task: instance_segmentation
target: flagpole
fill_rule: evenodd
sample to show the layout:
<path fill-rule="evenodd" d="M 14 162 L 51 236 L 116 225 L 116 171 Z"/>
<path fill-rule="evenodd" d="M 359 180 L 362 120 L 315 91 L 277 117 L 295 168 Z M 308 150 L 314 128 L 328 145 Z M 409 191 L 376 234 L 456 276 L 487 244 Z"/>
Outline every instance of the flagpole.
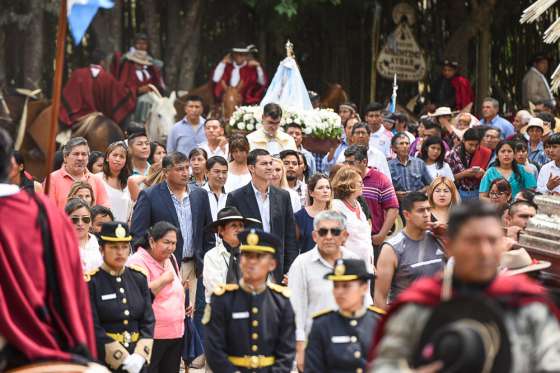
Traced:
<path fill-rule="evenodd" d="M 50 175 L 53 170 L 54 156 L 56 144 L 55 140 L 58 124 L 58 117 L 61 97 L 62 85 L 62 78 L 64 62 L 65 43 L 67 28 L 67 0 L 61 0 L 57 31 L 56 49 L 55 58 L 55 68 L 53 82 L 53 91 L 51 111 L 51 116 L 48 151 L 46 157 L 46 163 L 47 177 L 45 183 L 45 194 L 48 194 L 50 186 Z"/>

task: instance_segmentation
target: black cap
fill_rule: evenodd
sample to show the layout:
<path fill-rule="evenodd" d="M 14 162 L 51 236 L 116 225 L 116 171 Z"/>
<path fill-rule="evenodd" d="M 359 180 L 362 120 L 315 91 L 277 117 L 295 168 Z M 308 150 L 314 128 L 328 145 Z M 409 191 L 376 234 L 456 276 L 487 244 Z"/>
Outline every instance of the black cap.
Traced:
<path fill-rule="evenodd" d="M 255 252 L 275 254 L 277 249 L 281 244 L 279 239 L 275 235 L 265 232 L 260 229 L 248 229 L 239 233 L 238 237 L 241 243 L 240 246 L 240 252 Z"/>
<path fill-rule="evenodd" d="M 453 68 L 458 69 L 460 65 L 459 66 L 459 62 L 453 60 L 445 59 L 442 64 L 444 66 L 448 66 Z"/>
<path fill-rule="evenodd" d="M 246 218 L 242 216 L 242 215 L 236 207 L 230 206 L 232 207 L 226 207 L 220 210 L 217 214 L 217 220 L 206 226 L 204 230 L 209 230 L 214 231 L 217 227 L 226 223 L 230 221 L 241 221 L 245 224 L 258 224 L 262 223 L 259 220 L 251 218 Z"/>
<path fill-rule="evenodd" d="M 103 224 L 100 231 L 98 236 L 102 242 L 129 242 L 132 240 L 132 236 L 130 234 L 128 223 L 116 221 L 111 222 L 107 222 Z"/>
<path fill-rule="evenodd" d="M 343 281 L 366 280 L 374 279 L 374 275 L 367 270 L 366 265 L 364 261 L 360 259 L 338 259 L 335 263 L 333 272 L 326 274 L 324 278 L 328 280 L 335 281 Z"/>

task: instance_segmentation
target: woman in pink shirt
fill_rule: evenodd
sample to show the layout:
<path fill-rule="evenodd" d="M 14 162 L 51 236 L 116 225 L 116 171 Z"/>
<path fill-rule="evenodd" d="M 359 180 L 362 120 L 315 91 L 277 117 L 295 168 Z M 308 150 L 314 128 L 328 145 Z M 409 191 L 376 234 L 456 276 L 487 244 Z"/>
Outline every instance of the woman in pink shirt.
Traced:
<path fill-rule="evenodd" d="M 184 329 L 185 309 L 185 291 L 178 273 L 178 267 L 173 254 L 176 248 L 177 236 L 177 228 L 165 221 L 161 221 L 148 229 L 144 242 L 130 258 L 127 264 L 140 266 L 146 269 L 148 273 L 148 285 L 154 297 L 152 306 L 155 314 L 154 345 L 148 372 L 152 373 L 156 372 L 169 373 L 179 372 Z"/>

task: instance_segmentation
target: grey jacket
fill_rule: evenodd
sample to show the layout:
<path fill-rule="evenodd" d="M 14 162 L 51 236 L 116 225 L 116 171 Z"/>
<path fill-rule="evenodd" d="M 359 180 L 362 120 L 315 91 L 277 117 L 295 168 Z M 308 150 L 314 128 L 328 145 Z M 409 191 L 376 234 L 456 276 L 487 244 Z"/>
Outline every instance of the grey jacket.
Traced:
<path fill-rule="evenodd" d="M 543 80 L 543 75 L 539 72 L 533 67 L 526 73 L 523 79 L 522 84 L 522 102 L 523 108 L 529 108 L 529 101 L 535 104 L 539 101 L 548 100 L 553 100 L 554 98 L 551 94 L 550 88 L 545 81 L 546 77 L 545 76 Z"/>

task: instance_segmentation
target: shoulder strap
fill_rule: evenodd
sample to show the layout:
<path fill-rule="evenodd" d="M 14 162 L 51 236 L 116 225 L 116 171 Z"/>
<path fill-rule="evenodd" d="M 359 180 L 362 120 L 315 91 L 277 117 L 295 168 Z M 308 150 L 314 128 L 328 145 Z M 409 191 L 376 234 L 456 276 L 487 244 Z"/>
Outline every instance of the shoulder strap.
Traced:
<path fill-rule="evenodd" d="M 176 259 L 173 253 L 171 256 L 170 254 L 170 259 L 172 263 L 173 269 L 174 269 L 178 277 L 181 278 L 179 270 L 179 267 Z"/>

